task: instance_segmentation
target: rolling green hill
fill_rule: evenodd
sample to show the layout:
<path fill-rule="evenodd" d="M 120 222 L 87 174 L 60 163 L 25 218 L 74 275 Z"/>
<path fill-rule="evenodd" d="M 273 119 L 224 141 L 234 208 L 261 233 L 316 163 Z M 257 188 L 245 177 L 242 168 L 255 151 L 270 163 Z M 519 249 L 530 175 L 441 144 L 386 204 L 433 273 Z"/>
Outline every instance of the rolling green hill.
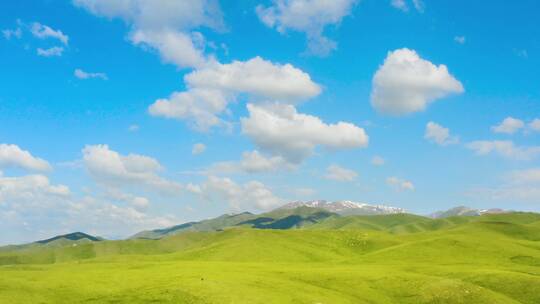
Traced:
<path fill-rule="evenodd" d="M 306 209 L 293 212 L 278 211 L 248 219 L 228 227 L 205 231 L 186 231 L 156 239 L 132 239 L 120 241 L 76 242 L 55 246 L 35 243 L 31 246 L 3 248 L 0 255 L 0 303 L 491 303 L 540 303 L 540 214 L 516 213 L 434 219 L 407 214 L 376 216 L 339 216 Z M 277 223 L 294 215 L 294 225 L 286 224 L 287 229 L 255 229 L 256 225 Z M 267 222 L 250 222 L 257 218 L 272 218 Z"/>

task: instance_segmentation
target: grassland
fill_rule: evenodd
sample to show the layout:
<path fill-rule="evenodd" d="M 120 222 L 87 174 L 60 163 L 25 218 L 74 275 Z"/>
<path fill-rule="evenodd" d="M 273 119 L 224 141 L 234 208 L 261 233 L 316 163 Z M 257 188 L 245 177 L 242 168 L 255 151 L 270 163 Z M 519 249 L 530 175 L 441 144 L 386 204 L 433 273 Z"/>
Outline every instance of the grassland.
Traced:
<path fill-rule="evenodd" d="M 156 240 L 135 239 L 122 241 L 80 242 L 2 248 L 0 254 L 0 303 L 266 303 L 412 303 L 540 303 L 540 215 L 529 212 L 475 217 L 458 217 L 434 220 L 412 215 L 329 217 L 323 221 L 296 229 L 280 230 L 237 227 L 216 231 L 189 231 Z"/>

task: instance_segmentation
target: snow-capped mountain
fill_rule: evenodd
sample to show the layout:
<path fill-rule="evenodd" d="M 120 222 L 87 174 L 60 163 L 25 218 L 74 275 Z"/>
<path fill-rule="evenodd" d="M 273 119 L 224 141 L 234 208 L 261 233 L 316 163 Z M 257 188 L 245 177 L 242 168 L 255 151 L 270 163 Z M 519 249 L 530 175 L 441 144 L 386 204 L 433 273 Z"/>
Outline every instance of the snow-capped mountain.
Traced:
<path fill-rule="evenodd" d="M 443 211 L 438 211 L 430 215 L 430 217 L 435 218 L 444 218 L 454 216 L 479 216 L 485 214 L 493 214 L 510 213 L 513 211 L 496 208 L 486 209 L 477 209 L 471 208 L 464 206 L 459 206 Z"/>
<path fill-rule="evenodd" d="M 279 208 L 280 209 L 294 209 L 300 207 L 305 207 L 318 208 L 343 215 L 369 215 L 388 214 L 405 213 L 406 211 L 401 208 L 382 205 L 373 205 L 364 203 L 349 201 L 335 201 L 333 202 L 324 200 L 304 201 L 297 201 L 289 203 Z"/>

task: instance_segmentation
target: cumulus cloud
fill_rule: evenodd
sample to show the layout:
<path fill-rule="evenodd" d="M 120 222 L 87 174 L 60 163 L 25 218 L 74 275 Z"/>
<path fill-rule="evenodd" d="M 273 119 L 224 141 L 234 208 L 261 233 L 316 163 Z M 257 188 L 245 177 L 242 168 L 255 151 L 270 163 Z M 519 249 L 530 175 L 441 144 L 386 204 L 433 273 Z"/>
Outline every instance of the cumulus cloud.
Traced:
<path fill-rule="evenodd" d="M 298 163 L 313 154 L 317 146 L 335 150 L 365 147 L 368 145 L 368 136 L 363 129 L 347 122 L 339 122 L 335 124 L 325 124 L 319 117 L 298 113 L 294 106 L 280 104 L 262 105 L 248 104 L 249 117 L 241 118 L 242 132 L 250 138 L 262 150 L 273 155 L 280 156 L 292 163 Z"/>
<path fill-rule="evenodd" d="M 391 0 L 391 5 L 395 8 L 403 11 L 406 12 L 409 10 L 408 6 L 405 0 Z"/>
<path fill-rule="evenodd" d="M 225 96 L 219 91 L 215 90 L 191 89 L 192 90 L 181 92 L 174 92 L 167 98 L 156 100 L 148 109 L 150 115 L 164 118 L 186 120 L 191 124 L 193 128 L 199 131 L 207 131 L 212 127 L 226 124 L 217 116 L 226 110 L 228 102 Z"/>
<path fill-rule="evenodd" d="M 20 27 L 19 27 L 15 29 L 6 29 L 2 30 L 2 34 L 4 37 L 4 38 L 9 40 L 10 39 L 13 37 L 19 39 L 22 37 L 22 31 Z"/>
<path fill-rule="evenodd" d="M 391 186 L 395 189 L 399 191 L 414 191 L 415 189 L 414 184 L 410 181 L 402 179 L 395 177 L 390 177 L 386 179 L 386 183 Z"/>
<path fill-rule="evenodd" d="M 149 189 L 171 194 L 177 194 L 182 188 L 180 184 L 169 180 L 159 176 L 158 173 L 163 169 L 161 165 L 156 159 L 146 156 L 135 154 L 122 155 L 117 152 L 112 150 L 106 145 L 88 145 L 83 150 L 83 159 L 85 167 L 97 183 L 105 187 L 140 186 L 146 187 Z"/>
<path fill-rule="evenodd" d="M 202 33 L 195 34 L 194 29 L 202 26 L 217 29 L 223 28 L 222 16 L 218 1 L 214 0 L 200 0 L 180 1 L 158 0 L 151 1 L 141 0 L 110 1 L 106 0 L 74 0 L 74 4 L 87 10 L 95 15 L 108 18 L 120 18 L 132 27 L 129 37 L 132 43 L 157 50 L 165 62 L 169 62 L 181 67 L 199 67 L 203 65 L 209 60 L 204 53 L 204 45 L 200 44 Z"/>
<path fill-rule="evenodd" d="M 75 69 L 74 72 L 74 76 L 80 79 L 89 79 L 96 78 L 104 80 L 108 80 L 108 78 L 106 74 L 104 73 L 98 73 L 86 72 L 81 69 Z"/>
<path fill-rule="evenodd" d="M 429 121 L 426 126 L 424 138 L 439 145 L 444 146 L 459 143 L 459 138 L 455 136 L 451 136 L 449 129 L 442 126 L 434 122 Z"/>
<path fill-rule="evenodd" d="M 141 230 L 165 227 L 178 223 L 178 220 L 173 217 L 154 216 L 141 211 L 148 202 L 147 199 L 126 194 L 117 193 L 115 198 L 108 194 L 101 197 L 91 196 L 75 197 L 66 185 L 53 185 L 45 175 L 28 175 L 17 177 L 0 177 L 0 230 L 13 232 L 0 235 L 0 244 L 29 242 L 75 231 L 84 231 L 91 234 L 109 237 L 126 237 Z"/>
<path fill-rule="evenodd" d="M 198 155 L 204 153 L 206 149 L 206 145 L 205 145 L 202 143 L 197 143 L 193 145 L 192 150 L 192 154 L 194 155 Z"/>
<path fill-rule="evenodd" d="M 425 110 L 429 104 L 439 99 L 455 93 L 462 93 L 464 89 L 461 83 L 451 75 L 445 65 L 435 65 L 429 61 L 423 59 L 413 50 L 404 48 L 389 52 L 382 66 L 379 67 L 373 78 L 373 85 L 371 95 L 371 104 L 379 113 L 394 115 L 402 115 Z"/>
<path fill-rule="evenodd" d="M 355 180 L 358 176 L 358 175 L 355 171 L 336 165 L 329 165 L 326 170 L 327 172 L 325 176 L 326 179 L 338 181 L 343 182 L 351 182 Z"/>
<path fill-rule="evenodd" d="M 425 8 L 425 4 L 424 4 L 423 0 L 412 0 L 414 6 L 416 10 L 420 12 L 424 12 Z"/>
<path fill-rule="evenodd" d="M 271 28 L 276 28 L 277 32 L 284 33 L 290 30 L 306 33 L 308 43 L 308 52 L 314 55 L 323 56 L 327 55 L 337 48 L 337 43 L 322 35 L 326 26 L 339 24 L 344 17 L 350 14 L 352 9 L 359 0 L 336 0 L 332 1 L 322 0 L 274 0 L 272 5 L 268 7 L 261 5 L 257 6 L 256 12 L 260 20 L 267 26 Z"/>
<path fill-rule="evenodd" d="M 400 10 L 404 12 L 408 12 L 409 10 L 409 4 L 407 0 L 391 0 L 390 3 L 393 7 Z M 419 0 L 412 0 L 412 4 L 413 6 L 418 12 L 423 13 L 424 11 L 424 6 L 425 8 L 423 1 Z"/>
<path fill-rule="evenodd" d="M 493 141 L 475 141 L 467 144 L 467 148 L 471 149 L 478 155 L 486 155 L 491 153 L 495 153 L 502 156 L 506 158 L 517 160 L 530 160 L 540 155 L 540 146 L 536 146 L 528 147 L 517 146 L 511 141 L 504 141 L 497 140 Z"/>
<path fill-rule="evenodd" d="M 195 71 L 185 76 L 185 82 L 191 88 L 200 88 L 213 89 L 235 94 L 242 93 L 248 94 L 250 97 L 255 98 L 273 101 L 277 100 L 295 103 L 311 98 L 320 94 L 321 90 L 320 86 L 313 82 L 308 74 L 290 64 L 283 64 L 273 63 L 258 56 L 246 61 L 234 61 L 228 64 L 221 64 L 217 63 Z"/>
<path fill-rule="evenodd" d="M 508 180 L 513 183 L 520 184 L 540 184 L 540 168 L 529 168 L 531 169 L 518 170 L 514 171 L 508 176 Z"/>
<path fill-rule="evenodd" d="M 41 48 L 37 48 L 37 53 L 39 56 L 46 57 L 57 57 L 62 56 L 64 49 L 61 47 L 50 47 L 52 48 L 45 49 Z"/>
<path fill-rule="evenodd" d="M 64 45 L 68 45 L 69 37 L 59 30 L 55 30 L 48 26 L 36 22 L 34 23 L 33 23 L 30 29 L 31 33 L 36 37 L 40 39 L 44 39 L 51 38 L 56 39 L 63 43 Z"/>
<path fill-rule="evenodd" d="M 214 163 L 207 171 L 211 174 L 223 174 L 246 173 L 256 173 L 273 172 L 281 170 L 291 170 L 297 167 L 295 164 L 290 164 L 287 160 L 280 156 L 274 156 L 268 157 L 262 154 L 258 150 L 248 151 L 242 153 L 242 159 L 239 161 L 229 161 Z"/>
<path fill-rule="evenodd" d="M 511 117 L 507 117 L 498 125 L 492 127 L 491 130 L 496 133 L 514 134 L 516 132 L 521 129 L 525 126 L 524 122 L 522 120 Z"/>
<path fill-rule="evenodd" d="M 140 196 L 134 195 L 130 193 L 123 192 L 117 189 L 110 188 L 105 190 L 104 197 L 108 200 L 113 201 L 117 201 L 126 203 L 130 206 L 137 209 L 145 209 L 150 206 L 150 202 L 148 198 Z"/>
<path fill-rule="evenodd" d="M 162 29 L 160 30 L 138 30 L 132 33 L 131 37 L 131 41 L 136 45 L 146 46 L 158 49 L 160 53 L 161 57 L 164 62 L 175 64 L 180 67 L 201 67 L 206 63 L 207 59 L 203 54 L 203 50 L 195 45 L 190 35 L 182 32 L 178 32 L 174 30 Z"/>
<path fill-rule="evenodd" d="M 187 189 L 196 194 L 200 195 L 206 200 L 214 202 L 225 202 L 234 210 L 268 210 L 284 204 L 285 200 L 278 197 L 267 187 L 263 184 L 257 181 L 250 181 L 243 184 L 239 184 L 228 178 L 224 178 L 213 176 L 209 176 L 207 181 L 200 185 L 189 185 Z"/>
<path fill-rule="evenodd" d="M 455 36 L 454 39 L 455 42 L 459 44 L 463 44 L 461 45 L 465 44 L 466 40 L 466 37 L 464 36 Z"/>
<path fill-rule="evenodd" d="M 140 129 L 139 125 L 135 124 L 133 124 L 128 127 L 128 131 L 133 132 L 135 132 L 139 130 Z"/>
<path fill-rule="evenodd" d="M 34 156 L 29 152 L 20 148 L 16 145 L 10 144 L 0 144 L 0 168 L 15 167 L 33 171 L 47 171 L 51 170 L 50 164 L 46 161 L 40 158 Z"/>
<path fill-rule="evenodd" d="M 385 159 L 382 157 L 377 155 L 373 157 L 371 161 L 372 165 L 377 166 L 383 166 L 385 163 Z"/>
<path fill-rule="evenodd" d="M 190 73 L 183 77 L 189 90 L 181 92 L 174 92 L 168 99 L 159 99 L 149 107 L 149 113 L 154 116 L 187 120 L 191 122 L 196 129 L 203 131 L 207 130 L 211 127 L 224 123 L 218 116 L 225 112 L 229 103 L 235 100 L 239 94 L 245 94 L 253 100 L 276 101 L 295 104 L 318 95 L 321 91 L 320 86 L 313 82 L 308 74 L 289 64 L 276 64 L 258 57 L 245 61 L 237 61 L 227 64 L 215 63 Z"/>
<path fill-rule="evenodd" d="M 536 118 L 528 124 L 528 127 L 532 130 L 538 132 L 540 132 L 540 119 Z"/>
<path fill-rule="evenodd" d="M 528 168 L 530 169 L 516 170 L 508 173 L 504 175 L 502 184 L 491 187 L 476 188 L 471 190 L 466 194 L 487 198 L 491 200 L 501 200 L 517 202 L 521 201 L 524 202 L 530 202 L 537 203 L 540 199 L 540 168 Z"/>
<path fill-rule="evenodd" d="M 4 203 L 15 202 L 13 201 L 31 204 L 39 204 L 46 198 L 52 196 L 56 198 L 69 196 L 70 192 L 69 188 L 64 185 L 51 185 L 48 178 L 43 175 L 38 174 L 34 175 L 30 175 L 17 177 L 0 177 L 0 204 Z"/>

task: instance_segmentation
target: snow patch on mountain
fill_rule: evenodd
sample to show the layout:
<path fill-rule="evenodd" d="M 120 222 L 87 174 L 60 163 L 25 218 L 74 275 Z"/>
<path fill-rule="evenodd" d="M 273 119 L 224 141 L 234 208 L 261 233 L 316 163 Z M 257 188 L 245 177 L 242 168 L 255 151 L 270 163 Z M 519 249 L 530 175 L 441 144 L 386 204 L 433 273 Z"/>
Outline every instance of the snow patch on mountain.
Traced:
<path fill-rule="evenodd" d="M 318 208 L 343 215 L 370 215 L 389 214 L 406 213 L 405 209 L 384 205 L 375 205 L 347 200 L 339 201 L 314 200 L 312 201 L 297 201 L 289 203 L 279 208 L 280 209 L 294 209 L 300 207 L 305 207 Z"/>

